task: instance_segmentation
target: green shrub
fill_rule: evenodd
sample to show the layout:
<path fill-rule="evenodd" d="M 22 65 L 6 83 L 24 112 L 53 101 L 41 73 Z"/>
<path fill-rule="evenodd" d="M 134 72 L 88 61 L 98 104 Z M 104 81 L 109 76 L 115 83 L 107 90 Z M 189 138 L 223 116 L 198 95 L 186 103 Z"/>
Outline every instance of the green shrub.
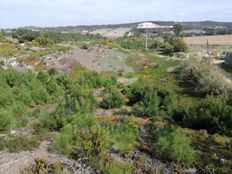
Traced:
<path fill-rule="evenodd" d="M 123 48 L 126 49 L 144 49 L 145 45 L 144 43 L 144 39 L 141 37 L 131 36 L 133 37 L 125 37 L 117 39 L 116 42 L 118 44 Z"/>
<path fill-rule="evenodd" d="M 95 72 L 85 72 L 81 74 L 79 80 L 78 79 L 78 84 L 84 88 L 98 88 L 103 86 L 103 83 L 101 79 L 97 73 Z"/>
<path fill-rule="evenodd" d="M 188 49 L 187 45 L 183 40 L 182 38 L 173 38 L 171 41 L 171 43 L 173 47 L 173 51 L 176 52 L 186 52 Z"/>
<path fill-rule="evenodd" d="M 184 127 L 187 127 L 197 129 L 206 129 L 208 132 L 213 133 L 219 133 L 228 135 L 232 135 L 232 114 L 231 116 L 232 111 L 232 107 L 227 105 L 222 101 L 219 99 L 212 97 L 207 97 L 206 99 L 198 104 L 190 106 L 180 106 L 174 111 L 172 116 L 175 121 L 176 122 L 180 125 Z"/>
<path fill-rule="evenodd" d="M 169 44 L 171 43 L 165 42 L 163 43 L 162 43 L 161 47 L 163 54 L 167 54 L 168 55 L 174 52 L 174 48 L 173 45 Z"/>
<path fill-rule="evenodd" d="M 176 129 L 172 127 L 169 127 L 159 132 L 156 138 L 155 151 L 156 155 L 162 159 L 166 160 L 170 159 L 183 164 L 188 165 L 192 164 L 195 160 L 195 155 L 196 157 L 195 151 L 190 147 L 190 143 L 188 139 L 181 133 L 179 129 Z"/>
<path fill-rule="evenodd" d="M 88 50 L 89 48 L 87 44 L 82 44 L 80 47 L 81 49 Z"/>
<path fill-rule="evenodd" d="M 108 140 L 107 133 L 99 127 L 94 117 L 85 115 L 82 115 L 78 116 L 73 116 L 70 120 L 66 120 L 70 123 L 66 125 L 61 129 L 61 133 L 56 140 L 54 147 L 61 152 L 66 155 L 75 158 L 82 155 L 87 156 L 99 156 L 105 153 L 106 149 L 108 146 Z"/>
<path fill-rule="evenodd" d="M 127 162 L 122 162 L 114 160 L 109 162 L 108 162 L 105 167 L 103 171 L 104 174 L 131 174 L 132 172 L 133 167 L 131 163 Z"/>
<path fill-rule="evenodd" d="M 125 154 L 130 153 L 133 151 L 136 141 L 136 140 L 138 137 L 138 129 L 135 125 L 133 121 L 133 117 L 126 117 L 122 119 L 122 120 L 119 124 L 115 125 L 110 124 L 106 124 L 102 127 L 109 132 L 110 141 L 110 145 L 113 146 L 115 146 L 120 153 Z"/>
<path fill-rule="evenodd" d="M 2 132 L 9 131 L 10 129 L 12 117 L 11 114 L 6 111 L 2 109 L 0 109 L 0 132 Z"/>
<path fill-rule="evenodd" d="M 100 107 L 103 108 L 107 109 L 114 108 L 120 108 L 124 103 L 124 98 L 120 91 L 119 91 L 115 89 L 109 89 L 109 91 L 105 90 L 104 93 L 103 99 L 101 103 L 100 102 Z"/>
<path fill-rule="evenodd" d="M 33 44 L 37 46 L 44 46 L 44 47 L 54 44 L 54 41 L 50 39 L 43 37 L 39 37 L 35 38 L 32 42 L 32 44 Z"/>
<path fill-rule="evenodd" d="M 38 147 L 40 142 L 38 138 L 39 137 L 31 136 L 33 137 L 28 137 L 23 135 L 19 135 L 21 136 L 18 136 L 11 138 L 7 140 L 6 139 L 3 146 L 9 150 L 11 152 L 18 152 L 22 151 L 31 150 Z"/>
<path fill-rule="evenodd" d="M 16 29 L 12 30 L 12 36 L 13 38 L 17 38 L 18 39 L 20 43 L 28 41 L 30 42 L 37 38 L 39 36 L 39 32 L 34 31 L 26 29 Z"/>
<path fill-rule="evenodd" d="M 141 84 L 143 85 L 137 84 L 133 84 L 124 91 L 124 92 L 127 96 L 129 100 L 129 104 L 133 104 L 133 113 L 138 116 L 154 117 L 160 115 L 161 113 L 170 114 L 172 111 L 176 106 L 176 98 L 173 92 L 169 90 L 163 90 L 156 88 L 157 87 Z"/>
<path fill-rule="evenodd" d="M 200 62 L 196 59 L 192 59 L 182 63 L 181 67 L 180 76 L 179 75 L 180 80 L 184 83 L 186 83 L 190 86 L 194 87 L 194 90 L 198 92 L 202 92 L 208 94 L 229 94 L 232 88 L 232 87 L 231 83 L 226 80 L 226 76 L 224 72 L 221 69 L 214 65 L 210 65 L 209 62 Z"/>

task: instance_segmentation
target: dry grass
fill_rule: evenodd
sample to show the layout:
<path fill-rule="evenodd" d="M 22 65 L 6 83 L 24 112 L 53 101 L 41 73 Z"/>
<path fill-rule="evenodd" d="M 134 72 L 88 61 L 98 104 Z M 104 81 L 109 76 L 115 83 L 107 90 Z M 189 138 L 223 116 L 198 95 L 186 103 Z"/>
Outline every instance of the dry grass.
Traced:
<path fill-rule="evenodd" d="M 185 37 L 184 40 L 187 44 L 192 45 L 206 45 L 207 41 L 208 38 L 209 45 L 232 45 L 232 35 L 217 35 L 215 36 L 199 36 L 189 37 Z"/>

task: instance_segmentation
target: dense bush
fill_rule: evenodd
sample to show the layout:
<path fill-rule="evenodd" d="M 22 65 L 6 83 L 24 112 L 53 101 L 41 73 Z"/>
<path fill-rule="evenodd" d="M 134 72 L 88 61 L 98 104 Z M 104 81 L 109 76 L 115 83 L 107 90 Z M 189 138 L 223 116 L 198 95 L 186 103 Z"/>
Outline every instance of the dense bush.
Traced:
<path fill-rule="evenodd" d="M 129 100 L 129 104 L 133 105 L 133 111 L 135 115 L 139 116 L 154 117 L 160 115 L 161 113 L 170 114 L 175 107 L 176 105 L 176 99 L 174 94 L 172 91 L 156 88 L 156 87 L 138 83 L 125 88 L 124 92 L 127 96 Z"/>
<path fill-rule="evenodd" d="M 190 61 L 186 61 L 182 63 L 181 67 L 180 76 L 179 76 L 183 83 L 188 83 L 189 85 L 194 87 L 195 91 L 199 92 L 203 92 L 209 94 L 228 94 L 231 89 L 232 89 L 232 85 L 226 80 L 226 76 L 224 72 L 216 66 L 215 65 L 211 65 L 207 62 L 200 62 L 195 59 L 191 59 Z"/>
<path fill-rule="evenodd" d="M 104 93 L 102 102 L 100 103 L 100 107 L 107 109 L 114 108 L 120 108 L 124 103 L 124 98 L 120 91 L 116 89 L 113 89 L 109 88 L 107 89 L 106 89 L 102 92 Z"/>
<path fill-rule="evenodd" d="M 65 125 L 62 129 L 60 134 L 57 139 L 54 145 L 55 148 L 66 155 L 71 156 L 74 158 L 77 156 L 85 155 L 86 156 L 97 156 L 102 154 L 105 153 L 106 149 L 108 145 L 108 140 L 107 135 L 99 126 L 93 116 L 82 115 L 76 116 L 74 115 L 69 121 L 70 123 Z"/>
<path fill-rule="evenodd" d="M 111 123 L 112 124 L 106 124 L 102 127 L 109 132 L 110 142 L 111 148 L 112 146 L 115 148 L 114 150 L 119 152 L 123 154 L 127 154 L 132 152 L 134 148 L 136 141 L 136 140 L 138 137 L 138 129 L 134 123 L 133 120 L 135 119 L 132 117 L 125 117 L 127 118 L 123 118 L 120 123 L 115 125 Z"/>
<path fill-rule="evenodd" d="M 156 155 L 162 159 L 166 160 L 170 159 L 179 163 L 181 163 L 187 165 L 191 164 L 195 161 L 195 157 L 196 155 L 194 150 L 190 147 L 190 143 L 188 139 L 181 133 L 179 129 L 174 128 L 170 126 L 171 127 L 166 128 L 160 132 L 155 132 L 155 141 L 156 139 L 155 147 L 155 151 Z"/>
<path fill-rule="evenodd" d="M 85 88 L 98 88 L 103 86 L 103 83 L 99 75 L 95 72 L 86 72 L 81 74 L 79 79 L 78 82 L 80 85 L 81 86 Z"/>
<path fill-rule="evenodd" d="M 173 115 L 173 119 L 179 124 L 184 127 L 194 128 L 195 129 L 206 129 L 208 132 L 213 133 L 219 133 L 228 135 L 232 135 L 232 107 L 227 105 L 225 105 L 227 104 L 219 99 L 217 99 L 212 97 L 208 97 L 208 98 L 198 104 L 190 106 L 180 106 L 174 111 Z"/>
<path fill-rule="evenodd" d="M 58 32 L 47 31 L 42 33 L 42 35 L 45 37 L 55 41 L 56 43 L 60 42 L 69 41 L 86 41 L 102 39 L 102 36 L 98 35 L 96 35 L 88 34 L 84 35 L 80 33 L 64 33 Z"/>
<path fill-rule="evenodd" d="M 168 55 L 174 52 L 174 49 L 173 45 L 169 44 L 171 43 L 165 42 L 161 44 L 161 47 L 163 54 L 167 54 Z"/>
<path fill-rule="evenodd" d="M 55 100 L 63 94 L 62 88 L 62 84 L 58 84 L 58 80 L 54 76 L 50 76 L 48 73 L 44 72 L 37 75 L 30 72 L 19 72 L 15 70 L 11 69 L 4 70 L 0 68 L 0 81 L 1 79 L 0 88 L 1 92 L 0 94 L 1 120 L 0 127 L 1 131 L 7 131 L 10 129 L 10 125 L 12 125 L 12 128 L 17 127 L 22 127 L 26 126 L 29 119 L 25 116 L 30 111 L 32 107 L 39 104 L 42 105 L 49 101 Z M 10 123 L 13 122 L 14 124 Z"/>
<path fill-rule="evenodd" d="M 90 49 L 89 48 L 89 46 L 88 45 L 84 43 L 84 44 L 81 45 L 80 48 L 86 50 Z"/>
<path fill-rule="evenodd" d="M 8 112 L 2 109 L 0 111 L 0 132 L 9 131 L 10 129 L 12 117 Z"/>
<path fill-rule="evenodd" d="M 54 44 L 54 41 L 50 39 L 43 37 L 39 37 L 35 38 L 32 42 L 32 44 L 33 44 L 37 46 L 44 46 L 44 47 Z"/>
<path fill-rule="evenodd" d="M 144 39 L 141 37 L 131 36 L 133 37 L 124 37 L 116 40 L 116 43 L 120 45 L 122 48 L 127 49 L 143 49 L 145 48 Z"/>
<path fill-rule="evenodd" d="M 34 31 L 25 29 L 16 29 L 12 31 L 12 37 L 15 38 L 16 38 L 20 41 L 18 42 L 22 42 L 29 41 L 30 42 L 37 38 L 39 36 L 39 32 Z"/>

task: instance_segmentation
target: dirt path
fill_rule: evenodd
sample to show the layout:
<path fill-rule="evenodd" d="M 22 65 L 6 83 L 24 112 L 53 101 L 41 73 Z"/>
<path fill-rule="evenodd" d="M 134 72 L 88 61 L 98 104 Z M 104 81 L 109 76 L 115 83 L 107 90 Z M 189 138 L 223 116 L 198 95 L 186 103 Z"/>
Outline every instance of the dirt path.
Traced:
<path fill-rule="evenodd" d="M 1 161 L 0 168 L 0 174 L 20 174 L 21 171 L 32 162 L 36 157 L 44 159 L 47 159 L 48 157 L 48 148 L 50 143 L 46 141 L 45 141 L 43 142 L 42 142 L 39 148 L 33 151 L 26 151 L 18 153 L 2 153 L 0 156 L 1 156 L 0 163 Z"/>
<path fill-rule="evenodd" d="M 48 150 L 51 145 L 49 141 L 45 141 L 43 142 L 42 142 L 39 148 L 33 151 L 24 151 L 17 153 L 1 152 L 0 155 L 0 174 L 21 174 L 22 171 L 33 162 L 35 158 L 40 158 L 46 161 L 51 162 L 55 162 L 59 161 L 67 166 L 71 169 L 72 169 L 75 174 L 95 174 L 94 169 L 91 168 L 85 165 L 81 162 L 81 160 L 76 161 L 68 158 L 64 156 L 49 152 Z"/>

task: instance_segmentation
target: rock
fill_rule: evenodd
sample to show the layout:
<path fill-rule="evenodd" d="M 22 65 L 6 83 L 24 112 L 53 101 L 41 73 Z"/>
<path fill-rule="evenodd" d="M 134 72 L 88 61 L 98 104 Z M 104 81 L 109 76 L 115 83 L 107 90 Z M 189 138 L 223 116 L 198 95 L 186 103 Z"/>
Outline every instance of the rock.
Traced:
<path fill-rule="evenodd" d="M 185 174 L 196 174 L 197 173 L 197 169 L 195 168 L 190 168 L 185 170 Z"/>
<path fill-rule="evenodd" d="M 110 151 L 112 153 L 118 153 L 119 151 L 118 146 L 114 144 L 114 145 L 111 146 Z"/>

